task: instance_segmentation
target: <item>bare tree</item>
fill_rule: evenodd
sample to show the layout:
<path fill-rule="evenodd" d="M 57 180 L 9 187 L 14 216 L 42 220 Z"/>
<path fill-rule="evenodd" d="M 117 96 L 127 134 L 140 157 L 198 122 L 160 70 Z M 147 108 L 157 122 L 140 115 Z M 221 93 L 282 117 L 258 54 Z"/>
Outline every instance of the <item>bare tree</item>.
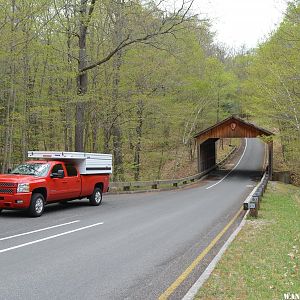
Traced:
<path fill-rule="evenodd" d="M 84 151 L 83 139 L 84 125 L 85 99 L 84 98 L 88 90 L 88 71 L 93 69 L 107 62 L 116 55 L 120 55 L 121 50 L 138 43 L 149 44 L 155 42 L 154 40 L 163 35 L 176 35 L 176 32 L 182 28 L 193 17 L 188 15 L 192 4 L 193 0 L 186 2 L 183 0 L 181 7 L 171 12 L 160 9 L 159 6 L 154 6 L 156 9 L 147 9 L 147 3 L 143 7 L 139 4 L 141 13 L 138 17 L 142 19 L 146 17 L 151 20 L 151 24 L 147 25 L 141 23 L 139 28 L 124 28 L 122 36 L 118 36 L 118 43 L 113 43 L 111 48 L 104 57 L 98 58 L 95 62 L 88 63 L 87 50 L 87 40 L 88 30 L 91 25 L 91 21 L 97 5 L 100 5 L 98 0 L 80 0 L 79 19 L 79 30 L 77 34 L 79 51 L 78 60 L 77 91 L 79 98 L 76 105 L 75 142 L 75 151 Z M 135 3 L 118 0 L 114 3 L 117 5 L 126 5 L 127 9 L 131 9 L 130 5 Z M 119 15 L 119 19 L 124 17 Z M 123 13 L 120 9 L 119 13 Z"/>

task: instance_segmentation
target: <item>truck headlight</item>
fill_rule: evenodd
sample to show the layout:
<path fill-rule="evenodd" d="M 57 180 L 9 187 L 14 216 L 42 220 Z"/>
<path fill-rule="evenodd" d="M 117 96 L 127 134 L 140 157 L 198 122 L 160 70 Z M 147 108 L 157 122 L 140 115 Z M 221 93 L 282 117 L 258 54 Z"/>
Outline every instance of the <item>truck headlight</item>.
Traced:
<path fill-rule="evenodd" d="M 30 191 L 30 187 L 29 183 L 19 183 L 17 188 L 17 192 L 20 193 L 28 192 Z"/>

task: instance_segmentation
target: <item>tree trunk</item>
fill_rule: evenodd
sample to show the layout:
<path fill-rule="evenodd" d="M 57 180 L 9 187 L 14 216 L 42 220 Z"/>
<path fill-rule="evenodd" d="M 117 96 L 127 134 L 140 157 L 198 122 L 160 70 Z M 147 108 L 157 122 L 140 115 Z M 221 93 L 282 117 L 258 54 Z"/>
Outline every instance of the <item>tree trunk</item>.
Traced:
<path fill-rule="evenodd" d="M 163 165 L 164 153 L 164 148 L 162 148 L 161 151 L 161 155 L 158 167 L 157 179 L 160 180 L 161 178 L 161 173 Z"/>
<path fill-rule="evenodd" d="M 104 125 L 103 131 L 104 135 L 103 148 L 104 153 L 110 153 L 110 147 L 109 142 L 110 144 L 111 130 L 106 126 L 108 125 Z"/>
<path fill-rule="evenodd" d="M 120 124 L 120 116 L 113 122 L 112 129 L 113 144 L 114 166 L 114 180 L 124 181 L 123 156 L 122 130 Z M 119 115 L 120 107 L 121 106 L 119 93 L 120 73 L 120 68 L 122 64 L 122 57 L 123 51 L 121 50 L 116 53 L 114 58 L 113 69 L 112 99 L 113 113 Z M 114 12 L 115 16 L 115 25 L 113 39 L 115 46 L 120 44 L 123 40 L 123 36 L 124 18 L 122 12 L 123 6 L 124 4 L 122 0 L 117 0 Z"/>
<path fill-rule="evenodd" d="M 31 76 L 30 59 L 30 52 L 29 48 L 30 40 L 30 27 L 25 24 L 23 28 L 23 32 L 26 37 L 25 48 L 23 52 L 24 72 L 25 97 L 23 105 L 23 113 L 24 117 L 22 127 L 22 142 L 21 140 L 22 148 L 22 159 L 23 161 L 27 159 L 28 144 L 28 129 L 30 125 L 29 120 L 29 107 L 31 107 L 34 93 L 35 80 L 35 76 Z"/>
<path fill-rule="evenodd" d="M 87 26 L 86 22 L 87 14 L 87 0 L 81 0 L 80 9 L 80 20 L 78 41 L 79 51 L 78 69 L 77 84 L 77 92 L 78 98 L 75 109 L 76 110 L 75 115 L 75 151 L 84 151 L 84 126 L 85 104 L 85 97 L 87 92 L 88 86 L 88 76 L 87 71 L 82 72 L 81 70 L 86 67 L 87 63 L 86 45 L 87 33 Z"/>
<path fill-rule="evenodd" d="M 72 79 L 68 77 L 66 81 L 66 91 L 65 89 L 66 97 L 66 101 L 64 102 L 65 122 L 66 120 L 65 133 L 65 150 L 68 151 L 72 151 L 73 149 L 73 139 L 72 120 L 72 116 L 70 113 L 70 109 L 71 105 L 69 100 L 70 98 L 70 91 L 72 91 Z M 68 15 L 68 11 L 70 8 L 68 2 L 68 6 L 67 4 L 65 10 L 65 14 L 67 17 L 67 39 L 68 67 L 70 72 L 72 71 L 71 44 L 71 39 L 72 37 L 70 21 Z"/>
<path fill-rule="evenodd" d="M 119 117 L 113 122 L 111 131 L 113 140 L 114 172 L 114 180 L 119 181 L 117 180 L 123 181 L 123 166 L 122 143 L 122 133 L 121 128 L 119 122 Z M 120 53 L 115 57 L 114 68 L 114 75 L 112 91 L 112 103 L 113 103 L 112 107 L 114 108 L 112 112 L 118 113 L 119 108 L 120 110 L 119 99 L 119 89 L 120 73 L 121 57 Z"/>
<path fill-rule="evenodd" d="M 16 5 L 16 0 L 11 0 L 11 6 L 12 14 L 10 27 L 11 31 L 10 46 L 10 65 L 9 63 L 10 85 L 9 92 L 7 96 L 7 101 L 6 105 L 7 109 L 6 111 L 5 134 L 4 151 L 2 167 L 2 174 L 6 171 L 9 166 L 11 154 L 10 151 L 12 148 L 12 139 L 11 135 L 13 134 L 13 115 L 15 107 L 15 73 L 16 69 L 15 62 L 15 25 L 16 17 L 15 19 Z"/>
<path fill-rule="evenodd" d="M 139 100 L 137 104 L 137 116 L 138 120 L 136 128 L 137 142 L 135 146 L 134 157 L 134 177 L 135 181 L 139 181 L 140 179 L 140 166 L 141 162 L 140 160 L 141 148 L 142 128 L 143 124 L 143 120 L 144 104 L 142 100 Z"/>

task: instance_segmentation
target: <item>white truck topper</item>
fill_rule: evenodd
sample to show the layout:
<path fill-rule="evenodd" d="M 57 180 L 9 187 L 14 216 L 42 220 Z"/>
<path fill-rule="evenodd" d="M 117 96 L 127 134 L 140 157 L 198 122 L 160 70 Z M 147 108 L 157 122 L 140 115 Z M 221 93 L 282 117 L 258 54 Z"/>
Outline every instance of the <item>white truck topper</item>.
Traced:
<path fill-rule="evenodd" d="M 78 169 L 80 173 L 84 175 L 95 174 L 112 174 L 112 154 L 87 153 L 83 152 L 73 152 L 51 151 L 28 151 L 28 158 L 31 158 L 47 160 L 55 160 L 69 162 L 75 165 Z"/>

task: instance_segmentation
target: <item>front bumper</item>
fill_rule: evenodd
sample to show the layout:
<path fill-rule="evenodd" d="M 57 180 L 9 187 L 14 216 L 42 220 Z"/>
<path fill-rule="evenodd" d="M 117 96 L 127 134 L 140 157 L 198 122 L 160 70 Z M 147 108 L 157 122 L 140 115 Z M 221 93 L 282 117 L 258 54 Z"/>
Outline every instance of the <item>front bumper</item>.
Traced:
<path fill-rule="evenodd" d="M 14 194 L 0 194 L 0 209 L 24 209 L 29 208 L 30 204 L 31 198 L 32 193 L 18 193 Z"/>

